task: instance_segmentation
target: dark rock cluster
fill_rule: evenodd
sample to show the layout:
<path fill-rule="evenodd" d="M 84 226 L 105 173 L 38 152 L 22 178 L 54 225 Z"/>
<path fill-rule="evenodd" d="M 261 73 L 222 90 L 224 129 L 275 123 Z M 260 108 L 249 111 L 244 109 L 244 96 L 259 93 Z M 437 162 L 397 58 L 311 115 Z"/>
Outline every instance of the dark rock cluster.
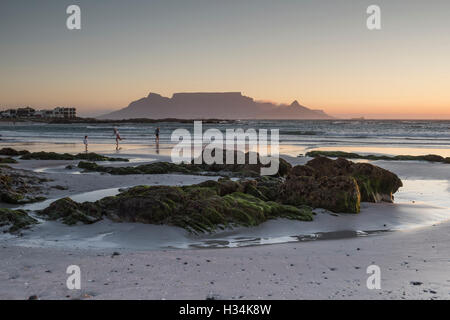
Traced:
<path fill-rule="evenodd" d="M 12 204 L 21 204 L 40 201 L 44 200 L 46 198 L 36 196 L 40 189 L 39 184 L 46 180 L 37 177 L 18 172 L 8 167 L 0 167 L 0 202 Z"/>
<path fill-rule="evenodd" d="M 313 220 L 313 213 L 310 207 L 304 206 L 292 206 L 269 200 L 270 195 L 264 185 L 268 182 L 264 180 L 277 178 L 266 178 L 254 180 L 233 181 L 224 178 L 217 181 L 208 181 L 195 185 L 178 187 L 170 186 L 137 186 L 122 192 L 116 196 L 104 198 L 95 202 L 76 203 L 67 197 L 54 202 L 47 208 L 37 213 L 50 220 L 60 219 L 67 224 L 74 224 L 78 222 L 93 223 L 105 217 L 117 222 L 136 222 L 154 224 L 165 224 L 181 227 L 195 233 L 202 232 L 210 232 L 220 228 L 239 226 L 255 226 L 272 218 L 286 218 L 307 221 Z M 262 185 L 257 185 L 260 180 Z"/>

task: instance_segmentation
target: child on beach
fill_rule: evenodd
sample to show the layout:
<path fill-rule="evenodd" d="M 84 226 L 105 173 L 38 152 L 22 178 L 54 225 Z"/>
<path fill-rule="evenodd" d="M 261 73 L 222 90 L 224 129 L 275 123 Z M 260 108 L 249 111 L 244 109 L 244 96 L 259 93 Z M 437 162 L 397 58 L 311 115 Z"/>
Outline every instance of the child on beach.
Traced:
<path fill-rule="evenodd" d="M 87 154 L 88 150 L 88 138 L 87 134 L 84 138 L 83 142 L 85 146 L 85 151 Z"/>

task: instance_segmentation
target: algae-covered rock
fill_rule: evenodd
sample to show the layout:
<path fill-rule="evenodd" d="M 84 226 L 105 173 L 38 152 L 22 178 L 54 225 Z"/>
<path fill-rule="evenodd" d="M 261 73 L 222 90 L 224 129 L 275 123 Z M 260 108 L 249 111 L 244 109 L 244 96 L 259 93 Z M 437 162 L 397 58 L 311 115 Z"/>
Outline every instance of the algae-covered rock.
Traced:
<path fill-rule="evenodd" d="M 329 151 L 315 150 L 315 151 L 306 152 L 306 156 L 313 157 L 332 157 L 336 158 L 357 159 L 379 160 L 398 161 L 410 161 L 408 160 L 422 161 L 437 162 L 450 163 L 445 158 L 439 155 L 433 155 L 435 154 L 413 156 L 411 155 L 399 155 L 395 156 L 379 155 L 375 155 L 371 154 L 365 155 L 354 153 L 339 151 Z"/>
<path fill-rule="evenodd" d="M 18 162 L 14 159 L 10 157 L 0 157 L 0 164 L 14 164 Z"/>
<path fill-rule="evenodd" d="M 88 202 L 82 203 L 78 203 L 69 198 L 63 198 L 52 203 L 45 209 L 38 212 L 38 214 L 45 216 L 49 220 L 57 220 L 61 219 L 64 224 L 73 225 L 79 222 L 87 224 L 93 223 L 97 221 L 101 220 L 101 212 L 100 208 L 93 203 Z"/>
<path fill-rule="evenodd" d="M 310 161 L 304 166 L 296 166 L 291 171 L 291 175 L 300 176 L 309 176 L 317 178 L 324 177 L 335 177 L 342 176 L 353 177 L 357 181 L 361 196 L 361 201 L 366 202 L 379 202 L 383 201 L 392 202 L 394 193 L 403 185 L 398 176 L 389 171 L 367 163 L 354 163 L 345 159 L 341 158 L 334 160 L 323 157 L 317 157 Z"/>
<path fill-rule="evenodd" d="M 423 156 L 422 155 L 423 160 L 425 160 L 431 162 L 444 162 L 444 160 L 445 158 L 441 156 L 432 154 L 427 155 Z"/>
<path fill-rule="evenodd" d="M 285 218 L 306 221 L 311 221 L 313 218 L 313 213 L 309 207 L 298 208 L 293 206 L 285 205 L 271 201 L 264 201 L 251 195 L 240 192 L 235 192 L 221 197 L 217 195 L 201 199 L 197 199 L 188 201 L 184 209 L 186 214 L 177 217 L 174 224 L 183 227 L 187 227 L 196 231 L 211 231 L 217 228 L 217 226 L 233 226 L 237 225 L 248 226 L 256 226 L 270 219 L 279 218 Z"/>
<path fill-rule="evenodd" d="M 1 149 L 0 150 L 0 155 L 7 156 L 15 156 L 24 155 L 29 153 L 30 152 L 26 150 L 18 151 L 12 148 L 3 148 Z"/>
<path fill-rule="evenodd" d="M 350 175 L 354 177 L 356 180 L 360 189 L 362 202 L 393 202 L 393 195 L 403 185 L 402 182 L 398 176 L 387 170 L 365 163 L 358 163 L 353 165 Z"/>
<path fill-rule="evenodd" d="M 236 225 L 255 226 L 271 218 L 288 218 L 302 220 L 312 220 L 312 211 L 306 208 L 301 209 L 272 202 L 267 202 L 248 194 L 242 192 L 244 187 L 240 183 L 225 179 L 216 183 L 206 182 L 197 185 L 180 187 L 160 186 L 147 187 L 143 186 L 135 187 L 123 192 L 115 197 L 109 197 L 96 202 L 103 209 L 103 213 L 112 219 L 118 221 L 136 222 L 173 225 L 185 228 L 195 232 L 212 231 L 221 226 Z"/>
<path fill-rule="evenodd" d="M 74 156 L 76 161 L 77 160 L 96 161 L 100 161 L 125 162 L 129 162 L 129 159 L 117 157 L 111 157 L 100 155 L 96 153 L 79 153 Z"/>
<path fill-rule="evenodd" d="M 36 193 L 39 193 L 40 188 L 38 184 L 42 181 L 40 179 L 35 177 L 17 173 L 16 171 L 8 167 L 0 167 L 0 202 L 8 203 L 13 204 L 22 204 L 41 201 L 46 199 L 40 196 L 36 195 Z"/>
<path fill-rule="evenodd" d="M 73 224 L 79 221 L 85 223 L 92 223 L 104 216 L 117 222 L 136 222 L 152 224 L 163 224 L 181 227 L 195 233 L 202 232 L 210 232 L 220 228 L 236 226 L 255 226 L 269 219 L 280 218 L 286 218 L 307 221 L 311 221 L 313 217 L 311 208 L 304 206 L 297 207 L 283 204 L 272 201 L 265 201 L 253 195 L 244 193 L 250 182 L 235 182 L 228 179 L 222 179 L 217 182 L 209 181 L 195 185 L 178 187 L 172 186 L 139 186 L 128 189 L 115 196 L 104 198 L 94 203 L 86 202 L 80 204 L 67 198 L 56 201 L 47 208 L 38 213 L 52 220 L 60 219 L 67 224 Z"/>
<path fill-rule="evenodd" d="M 99 161 L 122 161 L 127 162 L 130 160 L 123 158 L 116 158 L 104 156 L 94 153 L 81 153 L 74 155 L 66 153 L 45 152 L 35 152 L 22 155 L 21 159 L 26 160 L 76 160 Z"/>
<path fill-rule="evenodd" d="M 7 228 L 6 231 L 12 233 L 19 231 L 19 230 L 28 228 L 32 225 L 38 223 L 38 221 L 28 215 L 26 211 L 22 210 L 13 210 L 4 208 L 0 208 L 0 228 Z"/>
<path fill-rule="evenodd" d="M 178 164 L 167 162 L 156 162 L 137 166 L 117 167 L 111 167 L 98 165 L 94 163 L 81 161 L 78 165 L 79 168 L 89 171 L 103 172 L 115 175 L 146 174 L 163 174 L 172 173 L 195 174 L 207 174 L 216 173 L 219 175 L 224 175 L 227 173 L 229 175 L 241 177 L 259 177 L 261 173 L 261 168 L 269 166 L 261 163 L 259 160 L 254 164 L 249 163 L 250 156 L 249 153 L 241 153 L 241 155 L 245 160 L 245 164 L 237 164 L 239 163 L 229 164 L 225 163 L 221 164 L 217 163 L 209 164 L 202 162 L 197 164 L 194 159 L 191 163 L 182 163 Z M 274 159 L 278 164 L 279 169 L 275 176 L 283 176 L 287 175 L 292 166 L 289 163 L 283 159 Z M 235 163 L 239 153 L 235 151 Z M 225 151 L 224 153 L 224 162 L 225 160 Z"/>
<path fill-rule="evenodd" d="M 356 180 L 348 176 L 324 176 L 320 177 L 306 176 L 300 176 L 290 175 L 281 187 L 279 198 L 280 202 L 297 206 L 300 205 L 307 205 L 316 208 L 322 208 L 327 209 L 333 212 L 352 213 L 359 213 L 361 196 Z"/>
<path fill-rule="evenodd" d="M 245 192 L 266 201 L 277 201 L 279 197 L 280 189 L 284 182 L 283 178 L 277 177 L 262 176 L 257 178 L 253 180 L 248 180 L 242 182 L 245 187 Z"/>
<path fill-rule="evenodd" d="M 242 192 L 244 191 L 244 187 L 240 182 L 229 180 L 231 179 L 226 178 L 222 178 L 217 181 L 211 180 L 206 181 L 199 184 L 197 186 L 201 188 L 207 188 L 211 189 L 214 193 L 220 196 L 224 196 L 235 192 Z"/>
<path fill-rule="evenodd" d="M 134 166 L 120 167 L 110 167 L 97 165 L 96 163 L 91 162 L 79 161 L 78 167 L 87 171 L 105 172 L 114 175 L 146 174 L 157 174 L 178 173 L 191 174 L 198 173 L 200 170 L 194 166 L 187 164 L 177 164 L 166 162 L 158 162 L 132 167 Z"/>
<path fill-rule="evenodd" d="M 193 160 L 192 163 L 194 163 L 204 171 L 220 172 L 225 171 L 240 173 L 242 176 L 257 177 L 261 175 L 261 169 L 264 168 L 270 167 L 271 164 L 266 164 L 261 162 L 261 158 L 259 154 L 254 152 L 248 152 L 244 153 L 240 151 L 232 151 L 232 160 L 227 158 L 227 151 L 218 148 L 214 148 L 210 150 L 204 150 L 201 157 Z M 273 165 L 277 165 L 278 169 L 274 176 L 286 176 L 291 168 L 292 167 L 286 160 L 279 158 L 272 158 Z M 207 151 L 214 159 L 216 152 L 220 152 L 222 156 L 220 163 L 214 163 L 210 164 L 205 161 L 206 157 L 205 154 Z M 218 154 L 219 158 L 220 154 Z"/>

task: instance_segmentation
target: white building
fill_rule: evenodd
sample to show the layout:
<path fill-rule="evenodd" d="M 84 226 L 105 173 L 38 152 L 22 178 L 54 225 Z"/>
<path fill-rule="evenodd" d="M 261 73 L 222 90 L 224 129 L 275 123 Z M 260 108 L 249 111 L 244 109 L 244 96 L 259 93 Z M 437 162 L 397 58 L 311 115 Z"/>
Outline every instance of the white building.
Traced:
<path fill-rule="evenodd" d="M 76 108 L 62 107 L 58 107 L 51 110 L 40 110 L 36 111 L 32 108 L 26 107 L 27 108 L 10 109 L 0 112 L 0 117 L 3 118 L 76 118 Z"/>
<path fill-rule="evenodd" d="M 76 109 L 74 108 L 62 107 L 58 107 L 53 110 L 53 117 L 58 118 L 75 118 L 76 116 Z"/>

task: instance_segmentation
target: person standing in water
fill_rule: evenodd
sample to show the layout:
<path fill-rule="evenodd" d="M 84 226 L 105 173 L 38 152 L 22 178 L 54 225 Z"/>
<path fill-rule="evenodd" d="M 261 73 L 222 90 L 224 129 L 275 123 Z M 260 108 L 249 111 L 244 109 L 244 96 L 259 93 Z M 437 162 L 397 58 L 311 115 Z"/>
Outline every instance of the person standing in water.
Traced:
<path fill-rule="evenodd" d="M 155 131 L 155 135 L 156 145 L 159 146 L 159 141 L 160 129 L 158 126 Z"/>
<path fill-rule="evenodd" d="M 85 152 L 88 153 L 88 137 L 87 134 L 84 138 L 83 142 L 85 146 Z"/>
<path fill-rule="evenodd" d="M 120 136 L 119 132 L 117 128 L 114 128 L 114 132 L 116 143 L 116 150 L 120 149 L 119 148 L 119 140 L 123 140 L 122 139 Z"/>

